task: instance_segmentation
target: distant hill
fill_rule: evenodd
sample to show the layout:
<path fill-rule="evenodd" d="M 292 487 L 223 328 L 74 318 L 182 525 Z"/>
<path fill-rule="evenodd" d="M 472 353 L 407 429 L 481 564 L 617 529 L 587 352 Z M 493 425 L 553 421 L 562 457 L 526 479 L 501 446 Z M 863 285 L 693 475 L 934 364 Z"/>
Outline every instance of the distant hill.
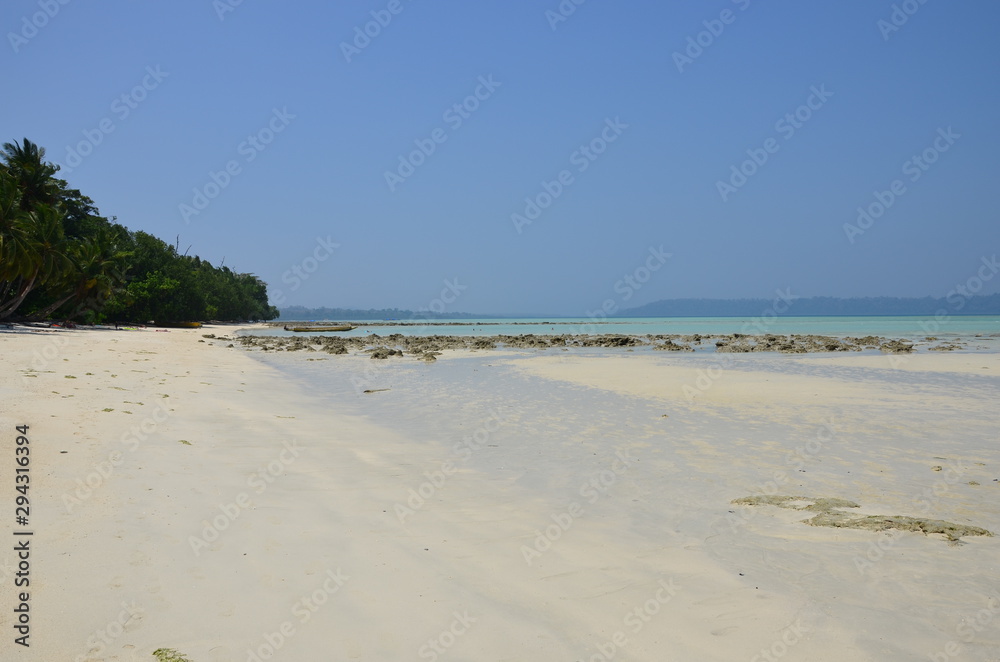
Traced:
<path fill-rule="evenodd" d="M 886 297 L 849 298 L 815 297 L 794 298 L 789 304 L 778 299 L 668 299 L 621 311 L 615 317 L 755 317 L 773 311 L 782 316 L 930 316 L 941 313 L 952 315 L 1000 315 L 1000 294 L 966 297 L 953 292 L 947 298 L 908 298 Z"/>
<path fill-rule="evenodd" d="M 456 319 L 479 319 L 491 316 L 476 315 L 469 313 L 451 312 L 440 314 L 429 311 L 414 311 L 402 309 L 370 309 L 366 310 L 342 308 L 308 308 L 301 306 L 291 306 L 280 309 L 278 320 L 290 321 L 295 320 L 334 320 L 367 321 L 400 320 Z"/>

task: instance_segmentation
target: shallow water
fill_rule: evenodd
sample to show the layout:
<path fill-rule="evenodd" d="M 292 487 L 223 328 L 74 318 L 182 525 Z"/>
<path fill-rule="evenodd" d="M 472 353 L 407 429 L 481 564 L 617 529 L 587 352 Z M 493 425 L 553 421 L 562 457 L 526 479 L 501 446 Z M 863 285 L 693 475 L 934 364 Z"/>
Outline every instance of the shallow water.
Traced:
<path fill-rule="evenodd" d="M 655 335 L 662 334 L 701 335 L 742 333 L 749 334 L 779 334 L 824 335 L 837 337 L 874 335 L 896 338 L 919 339 L 929 336 L 966 339 L 977 336 L 1000 338 L 1000 316 L 943 316 L 940 320 L 930 317 L 765 317 L 750 318 L 734 317 L 663 318 L 617 318 L 609 320 L 550 318 L 455 320 L 402 320 L 396 325 L 366 326 L 372 322 L 357 321 L 358 329 L 328 335 L 355 336 L 400 334 L 412 336 L 449 335 L 473 336 L 488 335 L 562 334 L 586 335 L 599 334 Z M 252 331 L 252 335 L 301 336 L 308 334 L 286 331 L 280 327 L 262 331 Z"/>
<path fill-rule="evenodd" d="M 998 414 L 989 405 L 1000 396 L 1000 377 L 989 374 L 893 370 L 830 362 L 822 355 L 743 354 L 727 356 L 726 374 L 757 373 L 762 388 L 772 376 L 802 377 L 803 387 L 851 384 L 861 390 L 833 388 L 830 399 L 807 405 L 784 403 L 777 396 L 766 408 L 693 400 L 671 391 L 640 396 L 534 376 L 517 367 L 518 358 L 556 354 L 554 349 L 447 353 L 435 363 L 401 359 L 374 362 L 361 353 L 331 357 L 319 352 L 251 352 L 252 357 L 302 383 L 339 414 L 362 416 L 420 449 L 394 467 L 397 502 L 374 505 L 395 515 L 407 539 L 433 529 L 439 518 L 453 518 L 472 528 L 489 521 L 496 531 L 484 543 L 515 558 L 574 503 L 582 510 L 539 561 L 572 570 L 553 577 L 578 577 L 578 559 L 595 557 L 601 573 L 616 572 L 621 558 L 629 558 L 646 572 L 674 573 L 691 586 L 686 568 L 708 562 L 748 593 L 797 604 L 796 616 L 817 633 L 857 622 L 871 631 L 919 633 L 876 642 L 859 639 L 857 659 L 918 659 L 917 651 L 936 649 L 953 636 L 955 619 L 981 602 L 984 588 L 995 585 L 995 539 L 976 537 L 952 548 L 940 537 L 908 533 L 894 539 L 879 533 L 805 526 L 807 514 L 770 507 L 744 508 L 731 503 L 734 498 L 773 493 L 849 499 L 860 504 L 863 515 L 924 516 L 1000 530 L 996 495 Z M 709 353 L 629 355 L 620 349 L 575 348 L 563 355 L 586 359 L 628 355 L 663 368 L 709 366 L 720 359 Z M 912 611 L 914 576 L 937 598 Z M 379 436 L 354 441 L 367 453 L 388 455 Z M 932 466 L 960 467 L 959 477 L 938 491 L 945 475 Z M 737 627 L 746 614 L 715 614 L 713 622 Z M 512 530 L 505 503 L 517 503 L 522 510 Z M 628 459 L 627 470 L 616 464 L 620 452 Z M 469 500 L 470 484 L 484 496 Z M 455 473 L 443 475 L 446 462 Z"/>

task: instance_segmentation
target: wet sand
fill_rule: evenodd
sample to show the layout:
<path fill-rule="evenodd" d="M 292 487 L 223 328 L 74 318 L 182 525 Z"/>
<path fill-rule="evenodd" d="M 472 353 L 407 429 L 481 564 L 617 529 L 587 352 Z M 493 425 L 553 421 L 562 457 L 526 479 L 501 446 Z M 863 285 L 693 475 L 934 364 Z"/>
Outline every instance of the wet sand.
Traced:
<path fill-rule="evenodd" d="M 773 658 L 823 660 L 992 659 L 1000 648 L 1000 537 L 804 525 L 816 512 L 738 498 L 787 495 L 852 501 L 851 515 L 927 518 L 1000 533 L 999 355 L 994 353 L 822 353 L 654 351 L 648 346 L 580 347 L 418 348 L 379 361 L 353 345 L 345 353 L 242 348 L 226 327 L 196 331 L 96 332 L 0 336 L 4 430 L 29 423 L 33 447 L 32 648 L 18 659 L 151 660 L 153 651 L 172 648 L 194 661 L 273 659 L 751 660 Z M 12 610 L 4 609 L 0 625 L 10 633 Z M 12 453 L 1 468 L 13 476 Z M 440 350 L 434 363 L 416 359 Z"/>

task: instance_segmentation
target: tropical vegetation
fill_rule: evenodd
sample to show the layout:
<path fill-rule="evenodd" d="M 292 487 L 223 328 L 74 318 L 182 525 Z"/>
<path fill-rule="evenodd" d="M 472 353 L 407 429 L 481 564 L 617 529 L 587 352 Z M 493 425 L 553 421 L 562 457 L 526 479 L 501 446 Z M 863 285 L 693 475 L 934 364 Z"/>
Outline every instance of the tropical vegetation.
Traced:
<path fill-rule="evenodd" d="M 236 272 L 225 266 L 216 267 L 198 257 L 179 254 L 177 248 L 148 233 L 131 230 L 101 215 L 92 200 L 55 175 L 60 168 L 44 160 L 45 150 L 25 138 L 21 143 L 4 143 L 0 152 L 0 322 L 55 319 L 88 322 L 119 321 L 123 322 L 274 319 L 279 312 L 268 303 L 266 284 L 253 274 Z"/>

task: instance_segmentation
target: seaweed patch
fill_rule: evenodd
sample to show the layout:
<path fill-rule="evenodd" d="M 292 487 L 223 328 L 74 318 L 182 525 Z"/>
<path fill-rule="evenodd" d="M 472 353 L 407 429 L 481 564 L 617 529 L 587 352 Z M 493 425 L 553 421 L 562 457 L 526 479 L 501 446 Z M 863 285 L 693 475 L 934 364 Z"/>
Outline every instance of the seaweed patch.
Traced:
<path fill-rule="evenodd" d="M 898 515 L 858 515 L 843 511 L 844 508 L 860 508 L 859 504 L 844 499 L 834 498 L 819 498 L 798 496 L 761 495 L 733 499 L 732 504 L 751 506 L 768 505 L 789 509 L 816 512 L 815 516 L 802 522 L 808 525 L 876 531 L 898 530 L 943 535 L 948 541 L 957 542 L 964 536 L 994 536 L 992 532 L 982 528 L 939 520 Z"/>

